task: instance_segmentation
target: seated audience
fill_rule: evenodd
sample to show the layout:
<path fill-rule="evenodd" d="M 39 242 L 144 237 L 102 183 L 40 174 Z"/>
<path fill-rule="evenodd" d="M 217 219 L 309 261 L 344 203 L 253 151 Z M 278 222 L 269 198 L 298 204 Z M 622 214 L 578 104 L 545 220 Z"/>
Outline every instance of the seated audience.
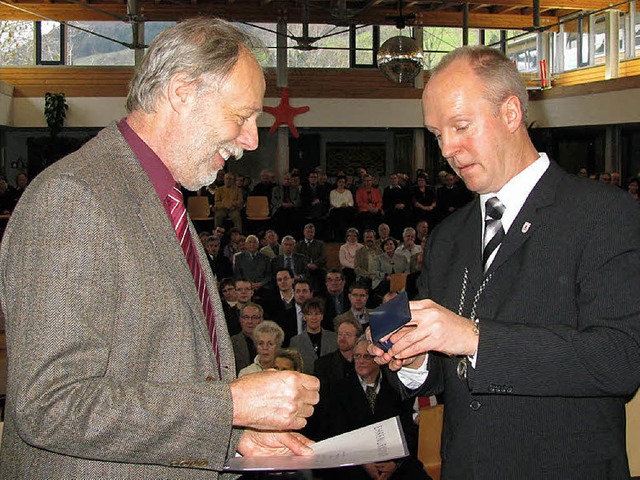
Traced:
<path fill-rule="evenodd" d="M 303 359 L 304 369 L 304 373 L 313 374 L 315 361 L 321 356 L 332 352 L 337 349 L 337 337 L 336 333 L 328 330 L 322 329 L 321 325 L 324 312 L 324 300 L 315 297 L 306 300 L 302 307 L 306 327 L 304 332 L 291 338 L 290 347 L 299 351 Z"/>
<path fill-rule="evenodd" d="M 212 271 L 216 277 L 220 279 L 232 276 L 233 270 L 230 260 L 225 256 L 220 254 L 219 250 L 220 246 L 220 240 L 217 236 L 210 235 L 206 241 L 205 248 L 210 266 Z"/>
<path fill-rule="evenodd" d="M 228 277 L 220 280 L 219 283 L 219 289 L 221 301 L 229 334 L 231 337 L 241 331 L 241 328 L 239 320 L 239 311 L 236 307 L 238 301 L 238 297 L 233 279 Z"/>
<path fill-rule="evenodd" d="M 378 239 L 376 242 L 381 253 L 382 249 L 382 245 L 386 239 L 390 237 L 391 231 L 389 225 L 385 223 L 382 223 L 378 225 L 377 231 L 378 235 Z"/>
<path fill-rule="evenodd" d="M 354 267 L 357 282 L 364 282 L 370 287 L 376 272 L 375 269 L 377 265 L 376 258 L 382 252 L 376 241 L 375 231 L 371 230 L 365 230 L 363 236 L 363 247 L 357 250 L 354 260 Z"/>
<path fill-rule="evenodd" d="M 413 217 L 412 212 L 412 205 L 411 194 L 409 190 L 400 185 L 400 180 L 399 175 L 394 173 L 389 176 L 390 184 L 383 190 L 383 206 L 385 222 L 389 224 L 391 231 L 391 235 L 398 238 L 406 225 L 412 222 Z"/>
<path fill-rule="evenodd" d="M 638 193 L 640 183 L 638 179 L 639 178 L 633 178 L 628 181 L 627 188 L 627 190 L 632 199 L 636 201 L 638 203 L 640 203 L 640 196 L 639 191 Z"/>
<path fill-rule="evenodd" d="M 433 224 L 436 219 L 436 209 L 437 205 L 435 192 L 427 183 L 426 176 L 422 175 L 423 176 L 418 176 L 416 185 L 411 192 L 412 196 L 412 201 L 414 209 L 413 214 L 414 221 L 419 221 L 423 220 Z"/>
<path fill-rule="evenodd" d="M 308 277 L 308 261 L 306 255 L 294 251 L 296 243 L 294 237 L 287 235 L 282 240 L 280 251 L 280 254 L 272 260 L 272 272 L 274 272 L 281 268 L 289 268 L 293 273 L 294 277 L 294 281 Z"/>
<path fill-rule="evenodd" d="M 374 187 L 371 175 L 365 175 L 363 182 L 363 186 L 358 189 L 356 193 L 356 204 L 358 212 L 358 220 L 361 230 L 370 229 L 375 229 L 382 220 L 383 216 L 382 196 L 378 188 Z"/>
<path fill-rule="evenodd" d="M 294 293 L 293 288 L 294 280 L 292 270 L 281 266 L 275 273 L 276 288 L 269 291 L 262 300 L 263 307 L 267 318 L 277 321 L 286 311 L 294 307 Z"/>
<path fill-rule="evenodd" d="M 270 229 L 265 232 L 264 239 L 264 246 L 258 252 L 266 256 L 271 260 L 278 256 L 280 253 L 280 248 L 278 234 L 275 230 Z"/>
<path fill-rule="evenodd" d="M 354 320 L 362 326 L 363 332 L 369 324 L 369 315 L 370 309 L 367 308 L 367 304 L 369 297 L 369 289 L 365 284 L 357 282 L 349 286 L 349 294 L 348 296 L 351 306 L 349 310 L 342 314 L 337 316 L 334 321 L 334 325 L 347 320 Z"/>
<path fill-rule="evenodd" d="M 423 248 L 426 247 L 427 240 L 429 231 L 429 225 L 427 221 L 421 219 L 416 225 L 416 234 L 415 243 L 422 246 Z"/>
<path fill-rule="evenodd" d="M 334 330 L 334 320 L 336 316 L 341 314 L 348 310 L 351 306 L 348 296 L 348 289 L 344 288 L 346 284 L 343 272 L 337 269 L 330 269 L 326 275 L 325 280 L 325 289 L 316 296 L 325 300 L 325 306 L 324 317 L 322 323 L 322 327 L 328 330 Z"/>
<path fill-rule="evenodd" d="M 285 173 L 280 184 L 276 185 L 272 190 L 271 203 L 271 216 L 277 231 L 283 235 L 292 235 L 298 232 L 301 225 L 301 214 L 300 209 L 301 205 L 300 194 L 300 190 L 291 184 L 291 173 Z"/>
<path fill-rule="evenodd" d="M 418 252 L 422 251 L 422 246 L 415 244 L 416 232 L 412 227 L 406 227 L 402 233 L 403 243 L 396 249 L 396 253 L 404 256 L 409 264 L 412 256 Z"/>
<path fill-rule="evenodd" d="M 270 203 L 272 195 L 272 191 L 275 185 L 271 180 L 272 176 L 271 172 L 267 169 L 263 169 L 260 173 L 260 183 L 256 184 L 251 192 L 251 196 L 266 196 Z"/>
<path fill-rule="evenodd" d="M 305 219 L 314 223 L 319 230 L 318 236 L 325 236 L 325 220 L 329 210 L 329 192 L 326 187 L 318 184 L 318 174 L 315 172 L 311 172 L 308 177 L 308 183 L 303 184 L 300 195 L 302 212 Z"/>
<path fill-rule="evenodd" d="M 245 251 L 235 254 L 234 271 L 234 278 L 245 278 L 250 280 L 256 295 L 261 297 L 266 293 L 265 290 L 271 287 L 271 262 L 268 257 L 258 252 L 259 240 L 255 235 L 249 235 L 245 241 Z"/>
<path fill-rule="evenodd" d="M 353 351 L 357 339 L 362 333 L 362 325 L 353 319 L 348 318 L 336 322 L 334 327 L 337 334 L 337 341 L 338 349 L 317 359 L 314 366 L 314 374 L 320 381 L 320 401 L 316 406 L 313 416 L 308 420 L 313 426 L 314 440 L 320 440 L 328 437 L 328 421 L 330 413 L 327 409 L 331 394 L 336 384 L 346 377 L 355 376 L 353 361 Z"/>
<path fill-rule="evenodd" d="M 253 339 L 253 334 L 254 330 L 263 320 L 263 310 L 261 306 L 252 302 L 250 302 L 240 308 L 240 317 L 241 332 L 231 337 L 235 360 L 236 374 L 251 364 L 257 353 Z"/>
<path fill-rule="evenodd" d="M 242 229 L 241 210 L 244 204 L 241 190 L 235 185 L 235 177 L 233 173 L 226 173 L 224 176 L 224 185 L 215 189 L 213 206 L 215 226 L 222 227 L 226 218 L 229 218 L 233 224 L 233 226 L 241 231 Z"/>
<path fill-rule="evenodd" d="M 293 307 L 284 311 L 282 315 L 275 319 L 283 329 L 285 333 L 285 338 L 284 345 L 289 346 L 291 338 L 305 331 L 305 321 L 302 307 L 306 301 L 312 297 L 312 292 L 310 284 L 307 280 L 299 280 L 294 283 L 294 303 Z"/>
<path fill-rule="evenodd" d="M 232 227 L 228 232 L 228 237 L 227 242 L 223 250 L 223 254 L 233 263 L 235 258 L 235 254 L 241 251 L 241 249 L 244 244 L 244 238 L 243 238 L 240 230 L 236 227 Z"/>
<path fill-rule="evenodd" d="M 355 270 L 355 256 L 358 250 L 363 246 L 358 240 L 359 233 L 357 229 L 352 227 L 347 230 L 346 235 L 346 242 L 340 246 L 339 253 L 339 261 L 348 286 L 349 285 L 354 282 L 356 277 Z"/>
<path fill-rule="evenodd" d="M 381 298 L 389 290 L 391 274 L 398 273 L 409 273 L 409 262 L 403 255 L 396 253 L 397 244 L 395 239 L 389 237 L 383 245 L 383 253 L 377 257 L 377 265 L 375 269 L 376 274 L 373 279 L 372 286 L 374 292 Z"/>
<path fill-rule="evenodd" d="M 356 216 L 356 210 L 354 206 L 354 201 L 352 193 L 346 187 L 346 176 L 338 176 L 336 183 L 336 188 L 330 192 L 329 202 L 330 206 L 329 216 L 331 233 L 334 241 L 344 238 L 347 227 L 354 224 Z"/>
<path fill-rule="evenodd" d="M 274 321 L 264 320 L 254 328 L 252 336 L 256 349 L 257 354 L 254 359 L 253 363 L 239 371 L 238 377 L 262 371 L 274 367 L 276 350 L 281 347 L 284 339 L 284 332 Z"/>
<path fill-rule="evenodd" d="M 353 355 L 356 375 L 344 379 L 336 384 L 336 388 L 332 389 L 329 408 L 329 422 L 331 436 L 348 432 L 380 421 L 399 416 L 410 453 L 408 457 L 358 466 L 336 469 L 326 478 L 352 480 L 386 479 L 399 480 L 417 480 L 430 479 L 417 457 L 418 435 L 418 427 L 413 421 L 413 399 L 403 400 L 382 375 L 379 366 L 367 350 L 367 340 L 363 335 L 356 343 Z"/>
<path fill-rule="evenodd" d="M 326 251 L 324 242 L 315 238 L 316 234 L 316 230 L 313 223 L 309 223 L 305 225 L 303 233 L 304 238 L 296 243 L 294 250 L 297 253 L 304 255 L 307 259 L 307 268 L 311 285 L 313 291 L 320 291 L 325 277 L 327 261 Z"/>
<path fill-rule="evenodd" d="M 452 173 L 446 173 L 446 185 L 437 190 L 437 209 L 439 213 L 439 219 L 443 219 L 455 211 L 467 204 L 473 197 L 465 186 L 458 183 L 459 178 Z"/>
<path fill-rule="evenodd" d="M 279 371 L 292 371 L 303 372 L 303 360 L 298 350 L 281 348 L 276 351 L 274 364 L 273 368 Z"/>

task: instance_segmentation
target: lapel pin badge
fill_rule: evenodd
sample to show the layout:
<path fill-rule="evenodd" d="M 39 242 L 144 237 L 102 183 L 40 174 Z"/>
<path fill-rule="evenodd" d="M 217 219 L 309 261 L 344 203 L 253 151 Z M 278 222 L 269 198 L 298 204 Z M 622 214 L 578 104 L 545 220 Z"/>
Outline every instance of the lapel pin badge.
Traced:
<path fill-rule="evenodd" d="M 524 222 L 524 225 L 523 223 L 521 231 L 524 235 L 524 233 L 527 233 L 531 225 L 531 223 L 529 222 Z"/>

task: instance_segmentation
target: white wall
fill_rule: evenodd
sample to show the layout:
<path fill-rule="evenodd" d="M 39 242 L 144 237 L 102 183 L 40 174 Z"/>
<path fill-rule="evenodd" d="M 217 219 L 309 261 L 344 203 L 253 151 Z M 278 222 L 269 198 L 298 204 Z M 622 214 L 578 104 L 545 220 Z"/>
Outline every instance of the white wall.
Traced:
<path fill-rule="evenodd" d="M 535 120 L 537 128 L 550 127 L 633 123 L 640 122 L 640 88 L 612 92 L 593 94 L 585 96 L 577 96 L 531 102 L 530 109 L 529 122 Z"/>
<path fill-rule="evenodd" d="M 294 118 L 297 127 L 414 128 L 423 127 L 420 100 L 348 99 L 313 99 L 295 98 L 290 100 L 293 106 L 310 106 L 310 111 Z M 554 127 L 588 125 L 632 123 L 640 122 L 640 88 L 620 91 L 531 102 L 528 122 L 536 121 L 536 127 Z M 65 127 L 101 127 L 126 115 L 125 98 L 71 97 L 66 100 L 69 105 Z M 43 113 L 44 98 L 14 98 L 11 107 L 6 107 L 5 95 L 0 94 L 0 124 L 4 123 L 2 114 L 10 118 L 4 124 L 19 127 L 46 127 Z M 273 117 L 265 113 L 259 118 L 259 126 L 266 127 L 273 123 Z M 265 105 L 276 106 L 280 99 L 266 98 Z"/>
<path fill-rule="evenodd" d="M 11 109 L 12 103 L 13 87 L 6 83 L 0 80 L 0 125 L 11 125 Z"/>
<path fill-rule="evenodd" d="M 291 99 L 292 106 L 310 106 L 310 111 L 295 117 L 295 126 L 302 127 L 413 127 L 422 125 L 422 114 L 419 100 L 355 100 L 333 99 L 296 99 Z M 103 126 L 126 115 L 125 98 L 79 97 L 70 97 L 66 99 L 69 106 L 65 123 L 66 127 L 96 127 Z M 44 116 L 44 98 L 30 97 L 32 98 L 13 98 L 13 113 L 11 125 L 17 127 L 46 127 Z M 267 127 L 272 125 L 274 117 L 264 112 L 259 119 L 259 126 Z M 279 99 L 267 98 L 264 105 L 277 106 Z"/>

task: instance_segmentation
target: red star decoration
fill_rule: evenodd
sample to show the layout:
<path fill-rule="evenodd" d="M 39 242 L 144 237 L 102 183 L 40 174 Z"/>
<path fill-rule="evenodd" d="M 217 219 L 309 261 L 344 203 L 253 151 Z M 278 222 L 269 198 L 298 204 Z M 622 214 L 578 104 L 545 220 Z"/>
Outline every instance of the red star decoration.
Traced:
<path fill-rule="evenodd" d="M 278 106 L 274 107 L 264 106 L 263 110 L 275 117 L 275 121 L 271 127 L 269 133 L 274 133 L 280 125 L 287 125 L 295 138 L 299 137 L 298 131 L 294 123 L 294 117 L 297 115 L 308 112 L 311 108 L 309 106 L 297 107 L 292 107 L 289 103 L 289 96 L 287 88 L 283 88 L 280 102 Z"/>

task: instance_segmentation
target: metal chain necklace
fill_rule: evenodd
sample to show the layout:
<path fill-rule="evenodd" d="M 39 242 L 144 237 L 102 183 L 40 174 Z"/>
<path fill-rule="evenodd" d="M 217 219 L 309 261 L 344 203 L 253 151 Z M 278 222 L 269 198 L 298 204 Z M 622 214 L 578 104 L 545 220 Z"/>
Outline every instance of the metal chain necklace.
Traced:
<path fill-rule="evenodd" d="M 479 324 L 479 320 L 476 316 L 476 308 L 479 298 L 492 276 L 492 273 L 485 277 L 483 281 L 474 296 L 469 319 L 470 318 L 476 326 L 475 333 L 480 334 L 477 327 Z M 459 317 L 463 315 L 464 308 L 466 300 L 466 295 L 468 280 L 468 268 L 465 267 L 459 302 L 458 313 Z M 468 365 L 467 356 L 461 356 L 456 369 L 458 377 L 462 380 L 467 378 Z"/>

